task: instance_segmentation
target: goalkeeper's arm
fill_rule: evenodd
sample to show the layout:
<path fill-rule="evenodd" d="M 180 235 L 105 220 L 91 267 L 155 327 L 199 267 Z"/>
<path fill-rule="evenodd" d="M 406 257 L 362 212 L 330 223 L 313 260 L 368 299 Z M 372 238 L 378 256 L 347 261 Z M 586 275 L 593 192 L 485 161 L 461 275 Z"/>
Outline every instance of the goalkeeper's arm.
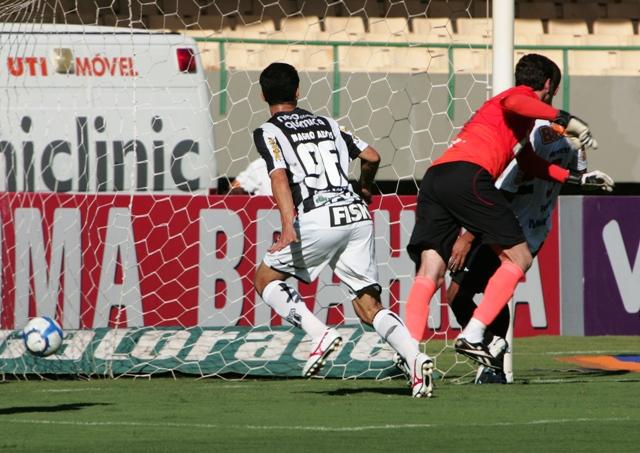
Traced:
<path fill-rule="evenodd" d="M 361 161 L 361 167 L 359 183 L 359 191 L 364 201 L 368 204 L 371 202 L 372 190 L 372 185 L 380 163 L 380 155 L 375 149 L 368 145 L 358 156 Z"/>
<path fill-rule="evenodd" d="M 533 118 L 551 120 L 556 126 L 554 129 L 559 133 L 571 136 L 578 138 L 584 147 L 598 149 L 597 141 L 594 139 L 587 123 L 565 111 L 557 109 L 537 99 L 521 94 L 512 94 L 504 98 L 500 101 L 502 106 L 507 110 L 522 116 Z"/>
<path fill-rule="evenodd" d="M 586 189 L 596 190 L 599 189 L 608 192 L 612 192 L 615 184 L 612 178 L 605 173 L 598 170 L 595 170 L 587 172 L 582 172 L 571 170 L 568 178 L 566 182 L 568 184 L 572 184 L 579 185 Z"/>
<path fill-rule="evenodd" d="M 536 154 L 528 143 L 523 150 L 517 156 L 518 163 L 526 174 L 532 176 L 559 183 L 575 184 L 587 189 L 601 189 L 611 193 L 615 184 L 611 177 L 604 173 L 598 170 L 590 172 L 580 172 L 573 170 L 568 170 L 558 165 L 550 163 Z"/>

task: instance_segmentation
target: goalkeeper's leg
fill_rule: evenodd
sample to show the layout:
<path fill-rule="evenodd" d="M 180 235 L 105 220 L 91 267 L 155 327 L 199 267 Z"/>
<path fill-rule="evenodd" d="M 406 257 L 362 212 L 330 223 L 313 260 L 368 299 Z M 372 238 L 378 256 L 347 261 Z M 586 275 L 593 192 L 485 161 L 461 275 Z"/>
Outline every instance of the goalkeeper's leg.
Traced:
<path fill-rule="evenodd" d="M 480 343 L 483 339 L 486 326 L 493 322 L 512 297 L 517 283 L 524 279 L 525 272 L 530 266 L 533 259 L 526 243 L 522 242 L 508 248 L 496 248 L 500 252 L 501 264 L 487 284 L 484 295 L 473 316 L 463 331 L 460 338 L 471 344 Z"/>
<path fill-rule="evenodd" d="M 459 324 L 464 327 L 468 324 L 477 306 L 473 299 L 476 294 L 483 293 L 490 279 L 501 265 L 501 261 L 493 250 L 488 246 L 475 243 L 467 257 L 467 261 L 464 269 L 452 273 L 452 280 L 447 290 L 447 300 Z M 504 338 L 509 326 L 509 311 L 507 306 L 500 311 L 496 318 L 488 327 L 484 338 L 487 343 L 491 341 L 494 334 Z"/>
<path fill-rule="evenodd" d="M 461 286 L 453 280 L 447 290 L 447 299 L 455 316 L 458 323 L 463 327 L 467 325 L 473 314 L 477 306 L 474 300 L 475 293 L 469 292 L 464 286 L 464 282 Z M 495 335 L 505 338 L 509 326 L 510 318 L 510 314 L 508 304 L 500 312 L 496 318 L 487 328 L 485 332 L 485 340 L 487 343 L 491 341 Z"/>

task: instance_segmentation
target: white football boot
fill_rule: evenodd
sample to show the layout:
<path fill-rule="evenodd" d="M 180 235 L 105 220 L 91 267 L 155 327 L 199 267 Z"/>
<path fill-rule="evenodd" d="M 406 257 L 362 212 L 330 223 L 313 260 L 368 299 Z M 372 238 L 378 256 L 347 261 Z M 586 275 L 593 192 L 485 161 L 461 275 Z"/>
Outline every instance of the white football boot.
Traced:
<path fill-rule="evenodd" d="M 302 376 L 308 378 L 317 375 L 324 365 L 328 356 L 338 348 L 342 343 L 342 338 L 336 329 L 330 328 L 327 329 L 316 343 L 312 345 L 312 349 L 310 355 L 303 368 Z"/>
<path fill-rule="evenodd" d="M 411 371 L 409 366 L 406 360 L 397 352 L 395 352 L 392 359 L 396 367 L 400 370 L 407 380 L 407 385 L 411 387 Z"/>
<path fill-rule="evenodd" d="M 429 356 L 423 353 L 418 353 L 412 362 L 411 371 L 411 376 L 412 396 L 415 398 L 432 397 L 433 393 L 433 361 Z"/>
<path fill-rule="evenodd" d="M 503 360 L 503 357 L 508 348 L 508 344 L 506 340 L 500 336 L 494 335 L 491 341 L 488 343 L 487 348 L 496 361 Z"/>

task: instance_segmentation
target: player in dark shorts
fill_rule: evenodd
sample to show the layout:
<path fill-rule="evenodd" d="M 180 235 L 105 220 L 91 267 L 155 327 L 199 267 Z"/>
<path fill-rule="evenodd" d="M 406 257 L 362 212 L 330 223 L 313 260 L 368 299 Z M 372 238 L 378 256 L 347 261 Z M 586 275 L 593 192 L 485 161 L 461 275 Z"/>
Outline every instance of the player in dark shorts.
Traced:
<path fill-rule="evenodd" d="M 507 90 L 488 100 L 470 119 L 448 149 L 427 171 L 422 181 L 417 201 L 416 222 L 407 250 L 417 266 L 417 273 L 406 304 L 407 325 L 414 338 L 421 340 L 426 338 L 429 302 L 436 290 L 443 282 L 453 246 L 462 227 L 469 231 L 483 243 L 489 245 L 499 257 L 501 264 L 488 282 L 483 299 L 455 343 L 456 351 L 469 357 L 481 364 L 492 367 L 498 366 L 483 342 L 484 332 L 511 298 L 517 284 L 531 264 L 532 258 L 519 224 L 506 199 L 494 186 L 495 181 L 515 156 L 524 171 L 534 176 L 562 183 L 571 178 L 581 179 L 562 167 L 551 164 L 534 153 L 528 140 L 536 118 L 550 120 L 564 127 L 565 132 L 576 137 L 587 147 L 598 147 L 585 122 L 542 101 L 550 95 L 552 73 L 558 68 L 552 61 L 542 55 L 530 54 L 521 58 L 516 67 L 516 86 Z"/>

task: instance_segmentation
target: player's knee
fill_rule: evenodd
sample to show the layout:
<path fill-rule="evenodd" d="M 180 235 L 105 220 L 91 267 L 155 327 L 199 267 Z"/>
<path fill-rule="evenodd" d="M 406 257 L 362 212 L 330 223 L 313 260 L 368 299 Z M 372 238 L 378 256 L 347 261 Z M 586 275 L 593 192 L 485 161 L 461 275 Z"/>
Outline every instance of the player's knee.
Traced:
<path fill-rule="evenodd" d="M 265 267 L 264 263 L 261 263 L 256 270 L 254 280 L 254 284 L 256 292 L 260 295 L 262 295 L 264 288 L 273 280 L 267 272 L 265 272 Z"/>
<path fill-rule="evenodd" d="M 533 259 L 532 255 L 526 243 L 521 243 L 508 249 L 503 250 L 499 257 L 503 262 L 505 259 L 512 262 L 518 266 L 525 272 L 529 269 L 532 263 Z"/>
<path fill-rule="evenodd" d="M 531 267 L 533 259 L 532 255 L 527 247 L 516 255 L 514 262 L 516 264 L 525 272 Z"/>
<path fill-rule="evenodd" d="M 362 322 L 371 325 L 376 314 L 382 307 L 380 300 L 380 295 L 381 289 L 379 285 L 371 285 L 371 286 L 364 288 L 356 293 L 356 297 L 353 301 L 355 312 Z"/>

